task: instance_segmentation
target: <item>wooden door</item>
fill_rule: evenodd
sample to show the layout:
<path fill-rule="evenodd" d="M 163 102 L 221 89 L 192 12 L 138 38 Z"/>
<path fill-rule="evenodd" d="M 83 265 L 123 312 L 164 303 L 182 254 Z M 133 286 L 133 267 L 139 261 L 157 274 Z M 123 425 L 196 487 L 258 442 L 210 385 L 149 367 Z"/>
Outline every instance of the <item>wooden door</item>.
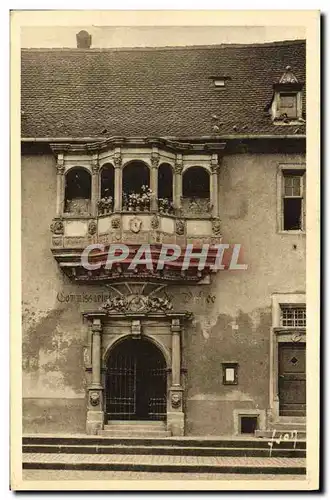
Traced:
<path fill-rule="evenodd" d="M 280 416 L 306 416 L 306 410 L 306 347 L 304 343 L 279 343 L 279 378 L 278 382 L 279 396 L 279 412 Z"/>

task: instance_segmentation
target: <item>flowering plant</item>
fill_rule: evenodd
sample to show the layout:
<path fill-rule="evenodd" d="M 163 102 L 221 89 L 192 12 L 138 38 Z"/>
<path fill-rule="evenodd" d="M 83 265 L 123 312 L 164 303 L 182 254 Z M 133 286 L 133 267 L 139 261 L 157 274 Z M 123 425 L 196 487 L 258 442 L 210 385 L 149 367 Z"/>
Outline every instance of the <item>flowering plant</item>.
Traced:
<path fill-rule="evenodd" d="M 158 203 L 159 212 L 161 213 L 165 213 L 170 214 L 174 212 L 174 206 L 172 201 L 168 198 L 159 198 Z"/>
<path fill-rule="evenodd" d="M 112 212 L 113 208 L 113 200 L 112 196 L 108 196 L 100 199 L 97 204 L 99 214 Z"/>
<path fill-rule="evenodd" d="M 150 209 L 150 201 L 152 197 L 153 193 L 151 189 L 148 186 L 144 185 L 141 188 L 141 193 L 130 192 L 130 194 L 124 193 L 123 196 L 123 209 L 131 211 L 142 211 Z"/>

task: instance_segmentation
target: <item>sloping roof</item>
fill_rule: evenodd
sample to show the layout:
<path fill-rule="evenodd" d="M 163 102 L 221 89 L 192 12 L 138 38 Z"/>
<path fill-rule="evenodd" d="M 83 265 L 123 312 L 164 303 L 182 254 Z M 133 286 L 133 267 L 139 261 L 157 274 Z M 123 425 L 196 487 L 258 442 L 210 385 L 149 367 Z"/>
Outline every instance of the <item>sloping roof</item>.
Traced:
<path fill-rule="evenodd" d="M 267 134 L 289 135 L 295 133 L 303 134 L 306 129 L 302 126 L 286 126 L 273 126 L 269 113 L 265 109 L 272 99 L 274 82 L 278 81 L 288 64 L 299 81 L 305 82 L 305 40 L 249 45 L 237 45 L 120 49 L 22 49 L 21 73 L 22 137 L 98 137 L 103 136 L 146 137 L 170 137 L 215 136 L 213 128 L 216 124 L 220 130 L 215 135 Z M 212 77 L 228 77 L 224 90 L 215 88 Z"/>

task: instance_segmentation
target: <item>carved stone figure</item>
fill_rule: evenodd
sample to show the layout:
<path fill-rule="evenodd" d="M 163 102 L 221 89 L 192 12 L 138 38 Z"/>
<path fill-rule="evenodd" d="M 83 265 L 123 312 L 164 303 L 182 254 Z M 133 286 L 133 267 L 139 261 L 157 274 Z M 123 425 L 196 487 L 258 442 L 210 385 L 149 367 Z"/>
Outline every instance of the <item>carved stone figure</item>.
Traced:
<path fill-rule="evenodd" d="M 176 234 L 181 235 L 183 235 L 185 231 L 185 222 L 182 220 L 177 220 L 176 223 Z"/>
<path fill-rule="evenodd" d="M 90 221 L 88 227 L 88 231 L 89 235 L 94 235 L 96 233 L 97 229 L 97 225 L 96 221 Z"/>
<path fill-rule="evenodd" d="M 159 160 L 159 154 L 157 153 L 151 153 L 151 161 L 152 167 L 156 168 L 157 166 L 158 168 Z"/>
<path fill-rule="evenodd" d="M 215 235 L 220 235 L 221 233 L 221 228 L 220 221 L 218 220 L 214 220 L 212 223 L 212 230 Z"/>
<path fill-rule="evenodd" d="M 111 223 L 112 228 L 114 229 L 118 229 L 120 226 L 120 218 L 118 217 L 114 217 L 116 218 L 112 218 Z"/>
<path fill-rule="evenodd" d="M 159 217 L 156 215 L 154 215 L 151 220 L 151 225 L 152 229 L 157 229 L 159 226 Z"/>
<path fill-rule="evenodd" d="M 90 395 L 90 404 L 93 406 L 98 406 L 100 402 L 100 397 L 98 392 L 91 392 Z"/>
<path fill-rule="evenodd" d="M 113 159 L 115 167 L 120 167 L 122 164 L 122 157 L 120 153 L 115 153 Z"/>
<path fill-rule="evenodd" d="M 181 395 L 178 393 L 173 393 L 171 397 L 171 404 L 173 408 L 179 408 L 181 404 Z"/>

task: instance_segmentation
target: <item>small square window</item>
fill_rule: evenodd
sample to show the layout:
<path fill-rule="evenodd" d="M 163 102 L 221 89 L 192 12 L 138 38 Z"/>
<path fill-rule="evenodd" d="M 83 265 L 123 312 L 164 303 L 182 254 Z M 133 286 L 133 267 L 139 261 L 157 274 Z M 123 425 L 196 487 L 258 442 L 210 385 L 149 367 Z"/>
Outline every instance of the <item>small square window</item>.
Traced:
<path fill-rule="evenodd" d="M 225 80 L 223 79 L 214 79 L 214 83 L 215 87 L 224 87 L 225 85 Z"/>
<path fill-rule="evenodd" d="M 241 416 L 240 419 L 240 430 L 241 434 L 254 434 L 255 432 L 258 428 L 258 416 Z"/>
<path fill-rule="evenodd" d="M 281 326 L 286 327 L 299 327 L 306 328 L 306 307 L 304 306 L 295 307 L 289 306 L 281 306 Z"/>
<path fill-rule="evenodd" d="M 238 363 L 222 363 L 223 371 L 223 384 L 226 385 L 237 385 L 238 383 Z"/>

